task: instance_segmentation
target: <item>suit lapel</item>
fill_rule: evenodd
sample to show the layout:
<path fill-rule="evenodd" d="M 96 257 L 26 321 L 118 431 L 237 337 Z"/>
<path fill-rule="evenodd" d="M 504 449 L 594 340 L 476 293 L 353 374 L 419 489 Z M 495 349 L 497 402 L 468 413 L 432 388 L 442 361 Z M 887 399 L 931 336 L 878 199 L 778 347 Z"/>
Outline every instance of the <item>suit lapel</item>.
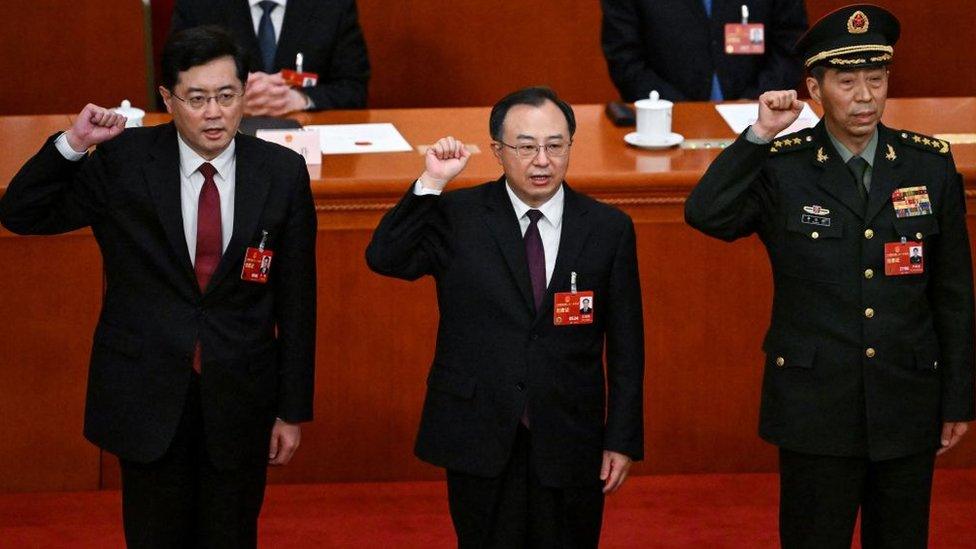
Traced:
<path fill-rule="evenodd" d="M 530 313 L 534 310 L 534 301 L 522 234 L 514 209 L 505 188 L 505 179 L 503 177 L 487 187 L 483 212 L 483 219 L 500 250 Z"/>
<path fill-rule="evenodd" d="M 843 204 L 859 218 L 864 218 L 864 205 L 856 187 L 853 176 L 833 146 L 827 133 L 822 120 L 816 127 L 815 132 L 817 144 L 812 150 L 811 162 L 823 169 L 817 184 L 827 193 Z"/>
<path fill-rule="evenodd" d="M 232 236 L 210 281 L 205 293 L 213 291 L 234 265 L 243 260 L 246 248 L 250 244 L 249 239 L 255 233 L 270 185 L 270 178 L 266 174 L 263 156 L 250 137 L 240 134 L 236 137 L 235 152 L 236 162 L 235 177 L 234 217 Z M 273 239 L 278 235 L 270 235 Z"/>
<path fill-rule="evenodd" d="M 878 144 L 872 168 L 871 187 L 865 221 L 869 223 L 884 207 L 890 199 L 893 191 L 901 184 L 901 174 L 899 169 L 902 155 L 899 146 L 899 142 L 894 132 L 879 124 L 878 128 L 879 134 Z"/>
<path fill-rule="evenodd" d="M 182 215 L 181 194 L 180 161 L 177 140 L 177 133 L 173 124 L 169 123 L 161 132 L 150 153 L 150 160 L 143 168 L 143 173 L 156 206 L 157 214 L 180 269 L 187 275 L 187 279 L 196 289 L 197 283 L 187 247 Z"/>
<path fill-rule="evenodd" d="M 570 280 L 570 274 L 576 264 L 580 253 L 590 232 L 590 226 L 585 216 L 587 212 L 578 195 L 564 182 L 564 202 L 559 245 L 554 270 L 541 306 L 535 319 L 536 323 L 550 315 L 553 306 L 555 289 L 566 287 Z"/>
<path fill-rule="evenodd" d="M 261 60 L 260 49 L 254 27 L 254 23 L 251 12 L 250 3 L 246 0 L 231 0 L 225 3 L 225 20 L 237 36 L 244 37 L 243 41 L 240 45 L 251 58 L 257 60 Z"/>
<path fill-rule="evenodd" d="M 285 13 L 280 36 L 278 42 L 275 58 L 275 66 L 281 68 L 295 68 L 295 57 L 298 47 L 314 12 L 314 6 L 303 0 L 289 0 Z"/>

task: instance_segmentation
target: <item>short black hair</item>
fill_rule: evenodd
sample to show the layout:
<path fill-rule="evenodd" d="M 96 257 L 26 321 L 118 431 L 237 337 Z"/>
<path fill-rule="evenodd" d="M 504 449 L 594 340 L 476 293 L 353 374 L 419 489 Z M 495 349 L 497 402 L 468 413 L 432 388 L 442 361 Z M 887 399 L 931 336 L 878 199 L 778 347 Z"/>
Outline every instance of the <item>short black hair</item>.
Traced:
<path fill-rule="evenodd" d="M 489 119 L 489 129 L 491 137 L 498 142 L 502 139 L 502 126 L 509 109 L 517 105 L 527 105 L 539 107 L 547 101 L 554 103 L 564 115 L 567 121 L 570 137 L 574 135 L 576 128 L 576 122 L 574 112 L 571 106 L 561 99 L 557 95 L 551 88 L 543 86 L 535 86 L 521 89 L 507 95 L 498 101 L 492 108 Z"/>
<path fill-rule="evenodd" d="M 162 53 L 160 84 L 171 92 L 176 85 L 179 73 L 223 57 L 232 57 L 236 66 L 238 77 L 242 84 L 246 82 L 249 69 L 246 57 L 238 44 L 228 31 L 218 26 L 210 25 L 191 28 L 171 34 L 167 40 Z"/>

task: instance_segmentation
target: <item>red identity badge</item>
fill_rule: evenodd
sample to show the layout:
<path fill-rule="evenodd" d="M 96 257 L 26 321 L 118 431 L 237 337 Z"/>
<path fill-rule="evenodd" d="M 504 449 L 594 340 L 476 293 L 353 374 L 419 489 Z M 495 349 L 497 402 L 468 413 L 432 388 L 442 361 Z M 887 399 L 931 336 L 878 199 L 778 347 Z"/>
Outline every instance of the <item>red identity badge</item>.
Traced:
<path fill-rule="evenodd" d="M 282 77 L 290 86 L 298 88 L 313 87 L 317 84 L 318 76 L 316 73 L 306 72 L 303 71 L 303 54 L 299 52 L 296 56 L 295 64 L 296 70 L 282 69 L 280 73 Z"/>
<path fill-rule="evenodd" d="M 317 83 L 318 77 L 317 73 L 299 72 L 288 69 L 282 69 L 280 72 L 282 77 L 286 83 L 293 87 L 298 88 L 314 87 Z"/>
<path fill-rule="evenodd" d="M 242 268 L 241 279 L 245 281 L 260 283 L 265 283 L 268 281 L 271 265 L 273 255 L 273 251 L 265 249 L 266 240 L 268 235 L 267 231 L 262 231 L 262 238 L 258 248 L 250 247 L 247 248 Z"/>
<path fill-rule="evenodd" d="M 915 241 L 905 241 L 903 238 L 903 242 L 885 243 L 885 275 L 892 276 L 911 275 L 924 273 L 923 243 Z"/>
<path fill-rule="evenodd" d="M 593 324 L 594 296 L 593 291 L 584 291 L 580 292 L 576 290 L 576 275 L 574 271 L 571 275 L 571 292 L 564 292 L 556 293 L 554 297 L 554 325 L 558 326 L 569 325 Z"/>
<path fill-rule="evenodd" d="M 765 53 L 765 47 L 764 24 L 760 23 L 754 24 L 749 24 L 749 13 L 748 6 L 741 5 L 741 24 L 729 23 L 725 25 L 725 53 L 731 55 L 760 55 Z"/>

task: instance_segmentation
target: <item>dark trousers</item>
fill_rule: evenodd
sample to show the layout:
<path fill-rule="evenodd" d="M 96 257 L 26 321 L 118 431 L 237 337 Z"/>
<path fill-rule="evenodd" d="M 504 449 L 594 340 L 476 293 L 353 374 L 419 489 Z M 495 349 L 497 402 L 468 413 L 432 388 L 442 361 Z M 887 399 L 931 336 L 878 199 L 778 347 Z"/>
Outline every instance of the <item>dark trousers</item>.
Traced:
<path fill-rule="evenodd" d="M 266 464 L 231 470 L 217 469 L 210 461 L 205 447 L 200 397 L 199 375 L 193 374 L 183 415 L 170 447 L 160 460 L 147 464 L 121 460 L 124 537 L 129 548 L 238 548 L 257 547 L 257 520 L 262 505 L 266 480 Z"/>
<path fill-rule="evenodd" d="M 822 456 L 799 453 L 780 448 L 780 536 L 783 549 L 807 548 L 816 549 L 850 548 L 859 508 L 861 516 L 861 544 L 864 549 L 925 548 L 927 544 L 930 499 L 935 457 L 934 451 L 883 461 L 870 461 L 865 458 Z"/>
<path fill-rule="evenodd" d="M 604 497 L 600 486 L 555 488 L 542 485 L 531 463 L 531 436 L 529 431 L 520 424 L 510 460 L 502 474 L 494 478 L 479 477 L 451 470 L 447 471 L 448 498 L 451 516 L 461 549 L 575 548 L 597 548 L 599 540 L 603 513 Z"/>

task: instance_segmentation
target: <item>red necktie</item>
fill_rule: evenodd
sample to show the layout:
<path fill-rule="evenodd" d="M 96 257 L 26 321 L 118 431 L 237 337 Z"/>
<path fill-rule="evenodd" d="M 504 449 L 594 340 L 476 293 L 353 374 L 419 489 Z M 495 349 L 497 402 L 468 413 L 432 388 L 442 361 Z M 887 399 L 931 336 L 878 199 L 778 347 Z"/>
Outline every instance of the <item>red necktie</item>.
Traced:
<path fill-rule="evenodd" d="M 213 273 L 216 269 L 222 254 L 222 238 L 220 200 L 220 195 L 214 180 L 216 169 L 209 163 L 202 163 L 198 170 L 204 177 L 204 183 L 200 192 L 198 205 L 197 236 L 194 266 L 195 273 L 201 292 L 205 291 Z M 195 351 L 193 362 L 193 369 L 199 373 L 201 369 L 201 346 L 198 340 Z"/>

